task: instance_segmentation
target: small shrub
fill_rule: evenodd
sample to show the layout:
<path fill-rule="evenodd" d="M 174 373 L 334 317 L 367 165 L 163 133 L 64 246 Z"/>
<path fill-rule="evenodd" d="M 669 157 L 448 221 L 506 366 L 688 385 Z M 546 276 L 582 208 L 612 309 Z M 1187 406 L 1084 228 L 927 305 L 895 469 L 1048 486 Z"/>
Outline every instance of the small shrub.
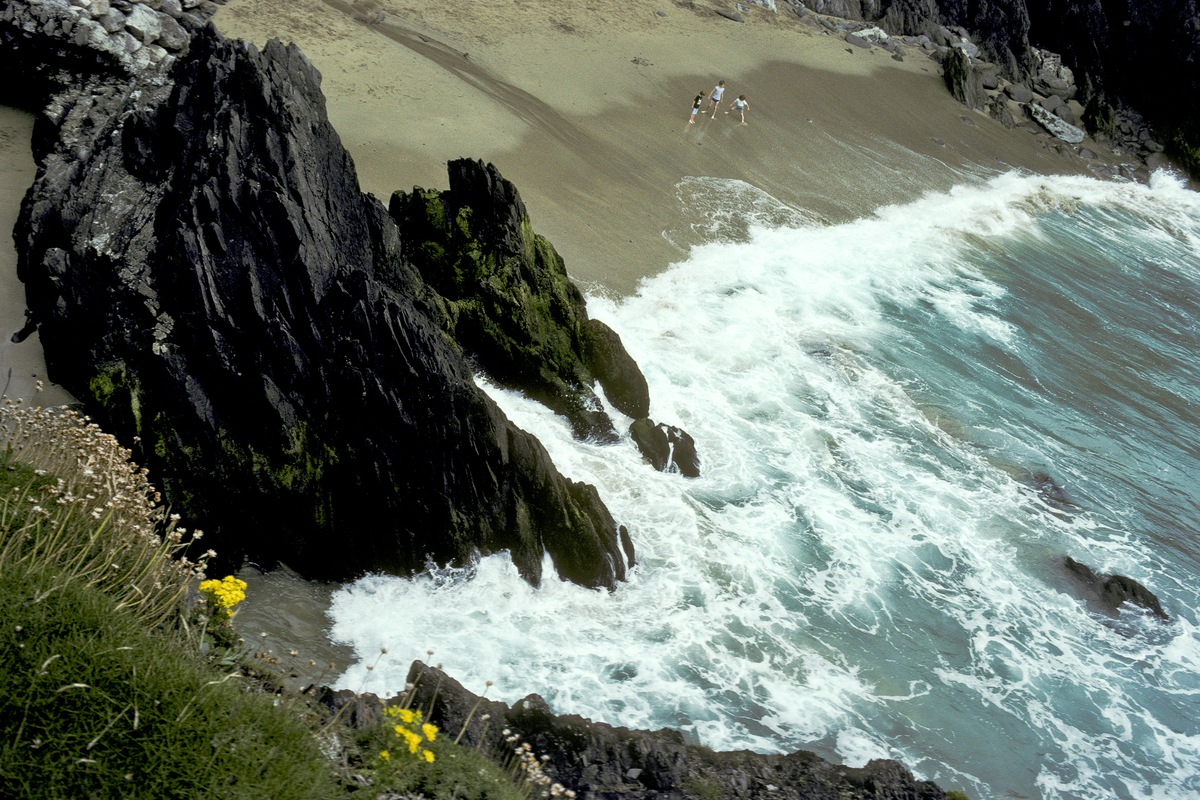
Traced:
<path fill-rule="evenodd" d="M 5 397 L 0 400 L 0 549 L 0 571 L 51 565 L 64 580 L 76 580 L 107 593 L 151 628 L 176 617 L 193 582 L 200 577 L 211 551 L 192 561 L 183 554 L 190 543 L 202 537 L 199 531 L 189 534 L 161 504 L 161 496 L 148 481 L 147 471 L 131 461 L 131 453 L 85 417 L 65 408 L 28 408 Z"/>

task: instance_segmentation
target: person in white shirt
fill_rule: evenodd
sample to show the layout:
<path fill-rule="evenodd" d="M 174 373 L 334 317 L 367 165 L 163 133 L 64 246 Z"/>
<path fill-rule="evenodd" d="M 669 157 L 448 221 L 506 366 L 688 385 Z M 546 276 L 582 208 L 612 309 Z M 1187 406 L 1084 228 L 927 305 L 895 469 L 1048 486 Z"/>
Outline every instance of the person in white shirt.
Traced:
<path fill-rule="evenodd" d="M 745 117 L 745 113 L 748 109 L 749 105 L 745 95 L 743 94 L 733 101 L 731 111 L 739 113 L 741 121 L 740 125 L 746 125 Z M 729 114 L 730 110 L 724 113 Z"/>
<path fill-rule="evenodd" d="M 707 109 L 715 117 L 716 112 L 719 105 L 725 89 L 725 81 L 720 80 L 709 95 L 709 105 Z"/>

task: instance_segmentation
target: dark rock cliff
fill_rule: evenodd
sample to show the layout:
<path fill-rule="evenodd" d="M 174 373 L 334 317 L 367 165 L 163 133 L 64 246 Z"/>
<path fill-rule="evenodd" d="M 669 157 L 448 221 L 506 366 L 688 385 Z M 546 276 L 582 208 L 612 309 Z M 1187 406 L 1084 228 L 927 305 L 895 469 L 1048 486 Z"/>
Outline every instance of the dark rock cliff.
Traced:
<path fill-rule="evenodd" d="M 353 163 L 327 119 L 317 71 L 297 49 L 272 42 L 263 50 L 223 39 L 210 27 L 196 34 L 169 70 L 146 78 L 106 74 L 88 77 L 52 100 L 35 127 L 38 178 L 26 197 L 17 229 L 19 272 L 44 345 L 50 377 L 83 401 L 89 415 L 135 449 L 176 511 L 203 527 L 226 560 L 285 561 L 309 577 L 344 578 L 370 569 L 407 573 L 427 562 L 464 562 L 479 554 L 508 549 L 525 578 L 538 582 L 546 552 L 562 576 L 588 586 L 613 586 L 627 568 L 617 526 L 592 487 L 562 478 L 537 440 L 513 426 L 472 381 L 472 368 L 451 338 L 447 305 L 403 258 L 405 237 L 380 203 L 359 190 Z M 482 241 L 507 235 L 501 208 L 476 214 L 473 232 Z"/>
<path fill-rule="evenodd" d="M 897 0 L 855 3 L 833 3 L 828 0 L 802 0 L 802 4 L 818 12 L 838 14 L 879 24 L 890 33 L 928 36 L 935 39 L 944 27 L 969 33 L 981 58 L 997 65 L 1006 79 L 1032 85 L 1041 65 L 1035 49 L 1061 54 L 1063 63 L 1075 72 L 1082 91 L 1079 100 L 1087 109 L 1086 121 L 1094 134 L 1113 135 L 1113 108 L 1127 109 L 1134 117 L 1143 116 L 1195 174 L 1200 175 L 1200 39 L 1200 4 L 1195 0 Z"/>

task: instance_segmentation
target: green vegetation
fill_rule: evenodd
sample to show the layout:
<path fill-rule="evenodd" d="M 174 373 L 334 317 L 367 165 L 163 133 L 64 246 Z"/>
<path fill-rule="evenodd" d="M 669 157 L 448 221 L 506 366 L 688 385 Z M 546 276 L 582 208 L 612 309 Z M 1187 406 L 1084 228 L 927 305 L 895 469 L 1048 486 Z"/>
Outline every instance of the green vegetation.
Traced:
<path fill-rule="evenodd" d="M 0 718 L 20 722 L 5 735 L 0 751 L 0 794 L 10 797 L 198 797 L 206 794 L 226 798 L 316 798 L 334 795 L 334 781 L 303 718 L 276 710 L 271 695 L 248 691 L 237 671 L 220 674 L 174 637 L 150 634 L 103 592 L 95 591 L 78 581 L 65 581 L 48 569 L 5 571 L 0 583 L 0 602 L 7 611 L 0 644 L 6 666 L 0 686 Z"/>
<path fill-rule="evenodd" d="M 1169 151 L 1179 162 L 1193 180 L 1200 180 L 1200 121 L 1189 126 L 1182 126 L 1173 131 L 1169 138 Z"/>
<path fill-rule="evenodd" d="M 573 795 L 561 786 L 551 786 L 527 746 L 500 764 L 443 736 L 415 710 L 390 706 L 379 723 L 357 731 L 287 682 L 280 658 L 246 649 L 232 624 L 246 587 L 235 577 L 205 580 L 202 573 L 211 551 L 191 561 L 185 553 L 203 534 L 182 529 L 128 452 L 84 417 L 64 409 L 31 409 L 4 398 L 0 403 L 0 664 L 0 796 L 33 800 L 94 797 L 276 799 L 376 797 L 389 791 L 441 798 L 508 800 Z"/>

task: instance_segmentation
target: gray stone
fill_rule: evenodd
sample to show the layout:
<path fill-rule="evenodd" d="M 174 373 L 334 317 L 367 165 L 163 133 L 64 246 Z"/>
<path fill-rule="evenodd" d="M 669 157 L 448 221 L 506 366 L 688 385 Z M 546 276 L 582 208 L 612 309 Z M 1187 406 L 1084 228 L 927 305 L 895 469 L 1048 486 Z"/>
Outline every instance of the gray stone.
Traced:
<path fill-rule="evenodd" d="M 117 9 L 110 7 L 108 11 L 96 21 L 110 34 L 114 34 L 125 29 L 125 17 L 124 13 Z"/>
<path fill-rule="evenodd" d="M 1068 104 L 1062 103 L 1053 109 L 1052 112 L 1061 119 L 1071 125 L 1078 125 L 1078 117 Z"/>
<path fill-rule="evenodd" d="M 186 29 L 172 16 L 160 15 L 161 31 L 157 42 L 170 51 L 180 51 L 186 48 L 190 40 L 190 36 Z"/>
<path fill-rule="evenodd" d="M 91 19 L 86 18 L 80 20 L 75 26 L 72 40 L 76 45 L 95 50 L 113 52 L 115 48 L 109 34 L 102 25 Z"/>
<path fill-rule="evenodd" d="M 118 38 L 120 43 L 127 54 L 132 55 L 142 48 L 142 44 L 137 38 L 127 31 L 122 31 L 113 38 Z"/>
<path fill-rule="evenodd" d="M 1007 84 L 1003 90 L 1006 95 L 1015 102 L 1022 104 L 1031 102 L 1033 98 L 1033 92 L 1029 87 L 1019 84 Z"/>
<path fill-rule="evenodd" d="M 150 44 L 156 41 L 161 33 L 162 27 L 160 15 L 146 5 L 136 4 L 130 11 L 126 20 L 126 29 L 145 44 Z"/>
<path fill-rule="evenodd" d="M 1047 111 L 1053 113 L 1061 106 L 1065 105 L 1064 100 L 1056 95 L 1050 95 L 1046 96 L 1036 97 L 1035 102 L 1041 107 Z"/>
<path fill-rule="evenodd" d="M 1029 103 L 1024 106 L 1035 121 L 1044 128 L 1047 132 L 1063 141 L 1074 144 L 1082 142 L 1085 137 L 1084 131 L 1066 122 L 1037 103 Z"/>

